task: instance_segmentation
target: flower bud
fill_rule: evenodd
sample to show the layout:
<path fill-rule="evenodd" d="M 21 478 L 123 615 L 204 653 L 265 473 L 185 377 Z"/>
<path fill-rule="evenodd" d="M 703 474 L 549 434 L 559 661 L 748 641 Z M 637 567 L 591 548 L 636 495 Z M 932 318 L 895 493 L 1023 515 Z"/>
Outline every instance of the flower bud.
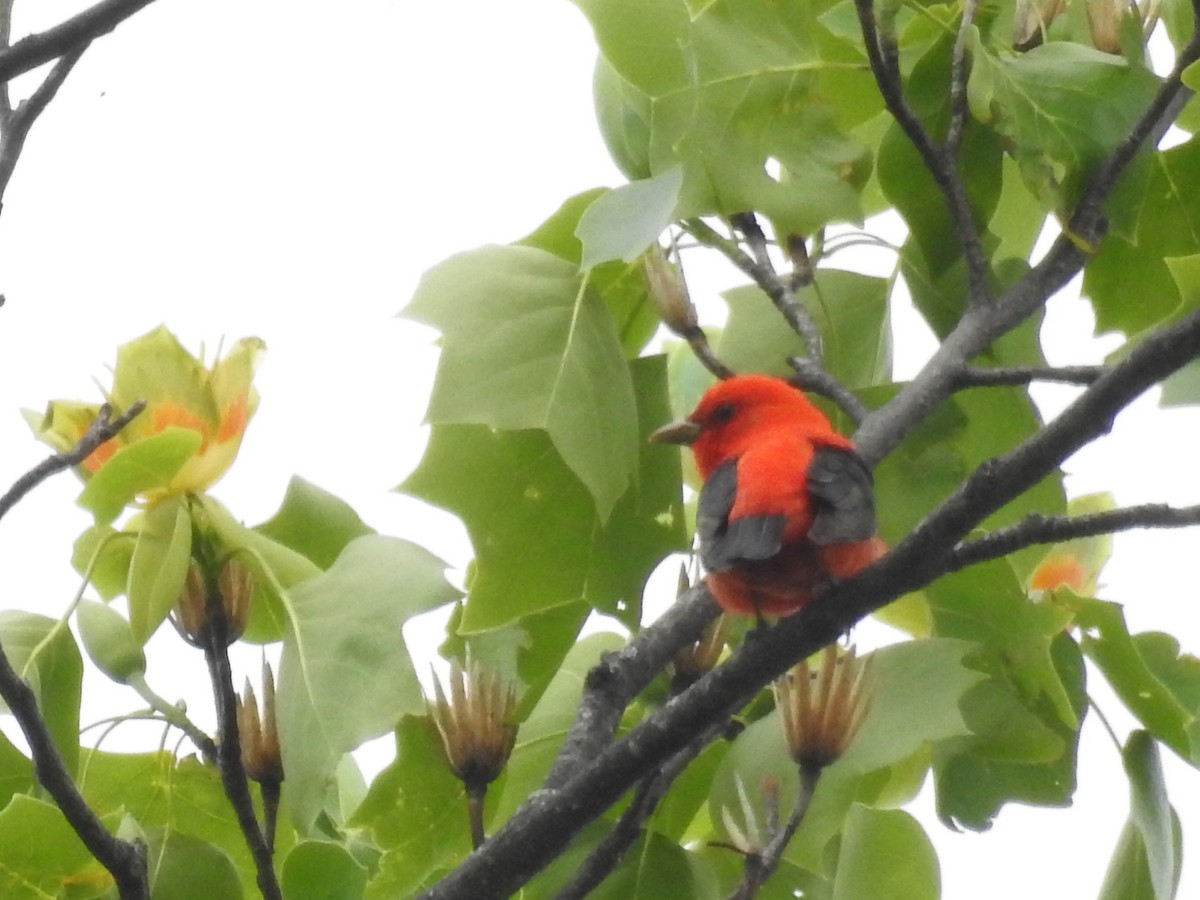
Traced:
<path fill-rule="evenodd" d="M 674 333 L 686 338 L 698 328 L 698 317 L 689 295 L 681 270 L 669 261 L 661 248 L 656 243 L 642 257 L 649 294 L 664 324 Z"/>
<path fill-rule="evenodd" d="M 270 666 L 264 661 L 263 668 L 263 699 L 261 712 L 251 684 L 247 678 L 242 698 L 237 699 L 236 711 L 241 750 L 242 764 L 248 778 L 261 784 L 280 784 L 284 779 L 284 775 L 276 723 L 274 678 Z"/>
<path fill-rule="evenodd" d="M 254 574 L 236 558 L 231 557 L 221 566 L 216 579 L 216 590 L 226 627 L 225 631 L 227 646 L 240 638 L 244 632 L 248 619 L 255 586 Z M 210 618 L 208 578 L 200 564 L 194 558 L 191 563 L 179 598 L 173 610 L 173 621 L 177 630 L 188 642 L 202 648 L 207 642 Z"/>

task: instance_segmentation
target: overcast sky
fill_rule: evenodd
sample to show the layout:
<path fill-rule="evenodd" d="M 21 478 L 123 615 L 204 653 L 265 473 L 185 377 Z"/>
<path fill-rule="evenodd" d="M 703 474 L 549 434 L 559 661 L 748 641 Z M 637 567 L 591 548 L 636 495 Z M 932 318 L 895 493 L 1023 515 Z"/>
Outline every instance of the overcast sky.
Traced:
<path fill-rule="evenodd" d="M 583 18 L 567 0 L 462 1 L 454 3 L 160 0 L 89 49 L 29 139 L 0 216 L 0 419 L 0 484 L 7 484 L 44 456 L 17 413 L 56 397 L 93 399 L 119 344 L 164 322 L 193 349 L 256 333 L 269 347 L 258 383 L 263 401 L 236 466 L 214 492 L 250 524 L 270 516 L 294 473 L 346 498 L 378 530 L 418 540 L 460 568 L 470 557 L 463 530 L 450 518 L 389 492 L 418 461 L 425 436 L 421 420 L 436 357 L 430 332 L 396 318 L 424 268 L 457 251 L 526 234 L 574 192 L 620 181 L 599 140 L 589 97 L 594 44 Z M 954 835 L 935 822 L 928 790 L 916 808 L 940 851 L 946 898 L 1093 897 L 1128 808 L 1120 759 L 1092 720 L 1086 728 L 1077 805 L 1068 812 L 1007 808 L 990 835 Z M 1119 502 L 1200 502 L 1193 463 L 1200 418 L 1196 410 L 1158 412 L 1149 397 L 1119 420 L 1112 436 L 1070 462 L 1072 494 L 1115 488 Z M 59 615 L 78 586 L 68 562 L 71 540 L 88 522 L 74 504 L 79 482 L 69 475 L 43 487 L 0 524 L 1 604 Z M 1195 554 L 1195 532 L 1120 536 L 1102 596 L 1123 602 L 1133 630 L 1169 630 L 1193 651 L 1200 643 L 1197 589 L 1188 554 Z M 1097 362 L 1116 340 L 1084 341 L 1090 327 L 1083 303 L 1066 297 L 1053 303 L 1046 341 L 1051 362 Z M 201 659 L 183 661 L 171 636 L 151 645 L 150 683 L 203 709 Z M 1184 819 L 1186 848 L 1200 848 L 1198 773 L 1167 758 L 1171 793 Z M 49 25 L 87 4 L 18 0 L 14 35 Z M 902 314 L 897 320 L 900 375 L 911 374 L 930 345 L 927 335 Z M 85 721 L 141 705 L 133 694 L 87 691 Z M 1131 724 L 1114 699 L 1094 690 L 1119 729 Z M 1061 388 L 1040 393 L 1051 411 L 1071 395 Z M 702 295 L 736 283 L 731 276 L 692 288 Z M 129 729 L 133 743 L 151 747 L 157 736 Z M 1183 897 L 1200 877 L 1185 863 Z"/>

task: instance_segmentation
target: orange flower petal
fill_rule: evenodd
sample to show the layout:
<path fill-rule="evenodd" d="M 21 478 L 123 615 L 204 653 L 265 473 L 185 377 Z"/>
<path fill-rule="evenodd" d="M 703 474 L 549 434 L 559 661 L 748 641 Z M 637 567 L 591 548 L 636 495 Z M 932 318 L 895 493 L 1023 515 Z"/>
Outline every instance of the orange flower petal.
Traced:
<path fill-rule="evenodd" d="M 1031 588 L 1038 590 L 1049 590 L 1062 586 L 1066 586 L 1077 592 L 1083 591 L 1087 576 L 1079 559 L 1074 556 L 1053 556 L 1041 563 L 1034 572 L 1031 582 Z"/>

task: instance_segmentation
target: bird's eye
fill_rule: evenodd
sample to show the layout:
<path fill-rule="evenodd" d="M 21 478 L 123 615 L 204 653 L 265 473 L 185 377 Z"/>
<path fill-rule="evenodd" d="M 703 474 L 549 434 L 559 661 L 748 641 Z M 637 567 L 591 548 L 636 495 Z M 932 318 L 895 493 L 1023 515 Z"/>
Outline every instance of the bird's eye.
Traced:
<path fill-rule="evenodd" d="M 711 415 L 712 421 L 719 424 L 730 421 L 734 416 L 737 409 L 735 405 L 731 403 L 722 403 L 715 407 Z"/>

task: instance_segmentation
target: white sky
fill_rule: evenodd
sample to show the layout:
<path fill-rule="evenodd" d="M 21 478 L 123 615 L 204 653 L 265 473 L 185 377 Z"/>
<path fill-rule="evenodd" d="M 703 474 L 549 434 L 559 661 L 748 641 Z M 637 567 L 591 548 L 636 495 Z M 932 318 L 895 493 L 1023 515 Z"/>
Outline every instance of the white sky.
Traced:
<path fill-rule="evenodd" d="M 621 182 L 599 139 L 589 100 L 594 43 L 582 16 L 565 0 L 434 3 L 210 0 L 204 4 L 160 0 L 88 51 L 28 140 L 0 217 L 0 399 L 0 487 L 45 456 L 17 413 L 53 397 L 92 398 L 117 345 L 165 321 L 191 347 L 257 333 L 270 348 L 258 382 L 263 401 L 237 464 L 215 493 L 250 524 L 272 514 L 292 473 L 348 499 L 374 528 L 417 540 L 460 567 L 470 557 L 463 530 L 450 518 L 390 492 L 418 461 L 426 435 L 420 423 L 436 357 L 429 332 L 395 318 L 424 269 L 456 251 L 524 235 L 576 191 Z M 1086 726 L 1076 805 L 1067 812 L 1007 807 L 989 835 L 953 835 L 935 822 L 928 790 L 916 807 L 940 851 L 945 898 L 1094 897 L 1128 808 L 1120 759 L 1093 720 Z M 1193 462 L 1200 415 L 1196 410 L 1160 412 L 1145 400 L 1120 418 L 1112 436 L 1070 461 L 1072 494 L 1115 488 L 1119 502 L 1200 502 Z M 79 484 L 69 475 L 46 485 L 0 523 L 0 605 L 59 615 L 78 586 L 68 562 L 71 541 L 88 520 L 73 504 Z M 1193 651 L 1199 647 L 1196 580 L 1188 564 L 1195 531 L 1120 535 L 1103 596 L 1123 602 L 1133 630 L 1166 629 Z M 184 696 L 203 720 L 204 670 L 169 638 L 151 643 L 150 683 L 169 698 Z M 1086 310 L 1066 298 L 1053 303 L 1046 341 L 1052 363 L 1097 361 L 1114 343 L 1084 341 Z M 1184 819 L 1186 848 L 1200 848 L 1197 774 L 1165 753 L 1172 796 Z M 15 34 L 54 23 L 85 3 L 18 0 Z M 95 679 L 85 682 L 85 721 L 142 705 L 131 692 L 97 691 Z M 899 364 L 908 373 L 929 346 L 920 329 L 900 317 Z M 153 746 L 158 736 L 128 725 L 110 746 Z M 1132 722 L 1094 679 L 1093 692 L 1120 730 Z M 1200 889 L 1185 852 L 1184 897 Z M 1061 389 L 1042 392 L 1050 406 L 1071 394 Z"/>

